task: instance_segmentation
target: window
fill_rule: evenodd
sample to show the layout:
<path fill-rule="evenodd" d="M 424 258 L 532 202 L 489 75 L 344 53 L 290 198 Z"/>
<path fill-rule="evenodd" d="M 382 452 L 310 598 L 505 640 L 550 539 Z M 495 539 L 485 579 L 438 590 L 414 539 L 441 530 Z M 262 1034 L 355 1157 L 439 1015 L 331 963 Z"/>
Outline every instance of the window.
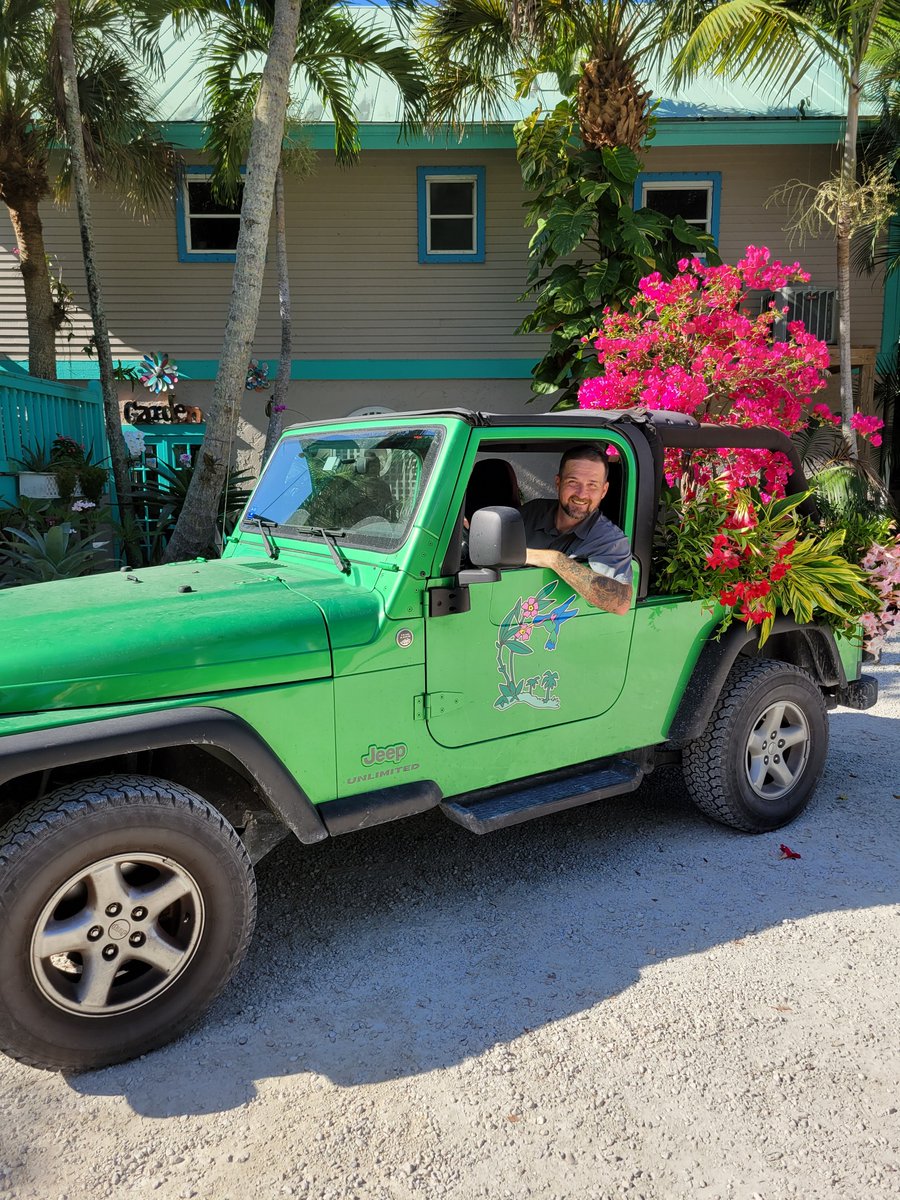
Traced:
<path fill-rule="evenodd" d="M 254 503 L 242 522 L 242 529 L 259 533 L 256 517 L 269 521 L 275 539 L 322 540 L 321 528 L 328 529 L 344 548 L 353 547 L 392 552 L 406 540 L 444 434 L 440 427 L 378 428 L 369 426 L 326 433 L 294 436 L 282 439 L 269 459 L 254 494 Z"/>
<path fill-rule="evenodd" d="M 714 240 L 718 241 L 719 207 L 721 187 L 721 172 L 702 173 L 641 173 L 635 182 L 634 201 L 635 210 L 648 207 L 670 218 L 681 216 L 686 223 L 710 234 Z"/>
<path fill-rule="evenodd" d="M 240 210 L 242 198 L 242 184 L 238 189 L 235 200 L 223 203 L 213 197 L 208 168 L 190 168 L 185 172 L 177 197 L 178 256 L 181 262 L 234 262 L 240 224 Z"/>
<path fill-rule="evenodd" d="M 418 167 L 418 259 L 420 263 L 447 263 L 484 262 L 484 211 L 485 169 L 481 167 L 452 167 L 442 168 Z"/>

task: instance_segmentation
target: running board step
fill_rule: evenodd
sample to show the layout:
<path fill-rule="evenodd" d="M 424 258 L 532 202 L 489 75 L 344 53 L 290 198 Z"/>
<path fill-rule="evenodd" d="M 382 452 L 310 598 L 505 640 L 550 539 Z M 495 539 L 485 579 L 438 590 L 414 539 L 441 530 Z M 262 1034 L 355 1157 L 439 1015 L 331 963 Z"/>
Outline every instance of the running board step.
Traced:
<path fill-rule="evenodd" d="M 587 803 L 636 790 L 645 775 L 642 767 L 629 758 L 607 759 L 602 766 L 580 774 L 568 774 L 545 777 L 545 781 L 518 788 L 509 785 L 468 794 L 441 803 L 440 807 L 444 814 L 473 833 L 482 834 Z"/>

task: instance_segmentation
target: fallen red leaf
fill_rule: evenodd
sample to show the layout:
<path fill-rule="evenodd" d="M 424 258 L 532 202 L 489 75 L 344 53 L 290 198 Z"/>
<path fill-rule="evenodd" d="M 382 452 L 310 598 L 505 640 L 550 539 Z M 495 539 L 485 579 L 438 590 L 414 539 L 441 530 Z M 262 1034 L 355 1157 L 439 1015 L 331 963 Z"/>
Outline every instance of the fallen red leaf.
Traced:
<path fill-rule="evenodd" d="M 783 859 L 800 859 L 802 856 L 783 843 L 779 845 L 781 853 L 780 856 Z"/>

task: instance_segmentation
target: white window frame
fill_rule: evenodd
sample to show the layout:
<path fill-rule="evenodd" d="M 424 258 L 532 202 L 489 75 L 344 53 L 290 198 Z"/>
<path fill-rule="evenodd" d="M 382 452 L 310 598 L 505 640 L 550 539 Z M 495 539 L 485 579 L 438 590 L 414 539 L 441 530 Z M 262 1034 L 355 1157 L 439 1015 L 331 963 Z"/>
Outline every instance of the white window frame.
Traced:
<path fill-rule="evenodd" d="M 177 196 L 177 212 L 178 256 L 180 262 L 235 262 L 236 250 L 215 249 L 211 250 L 194 248 L 191 243 L 191 219 L 197 219 L 234 221 L 237 217 L 239 231 L 239 211 L 227 214 L 192 214 L 190 207 L 189 183 L 208 183 L 213 169 L 206 167 L 187 167 L 184 172 Z M 245 173 L 242 167 L 241 174 Z"/>

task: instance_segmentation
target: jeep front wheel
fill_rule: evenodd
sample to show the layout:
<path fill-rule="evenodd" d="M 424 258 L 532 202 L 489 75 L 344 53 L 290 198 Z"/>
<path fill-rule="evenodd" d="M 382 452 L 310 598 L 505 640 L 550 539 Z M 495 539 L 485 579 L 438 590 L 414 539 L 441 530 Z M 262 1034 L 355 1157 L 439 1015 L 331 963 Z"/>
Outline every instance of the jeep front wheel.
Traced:
<path fill-rule="evenodd" d="M 828 745 L 828 721 L 824 700 L 817 684 L 801 669 L 781 661 L 740 659 L 733 665 L 704 734 L 684 748 L 683 772 L 690 795 L 700 809 L 715 820 L 749 832 L 767 832 L 793 820 L 805 807 L 823 771 Z"/>
<path fill-rule="evenodd" d="M 0 833 L 0 1049 L 32 1065 L 56 1069 L 86 1069 L 124 1061 L 170 1041 L 200 1017 L 234 973 L 250 941 L 255 915 L 255 882 L 249 858 L 235 831 L 214 808 L 188 789 L 157 778 L 114 775 L 66 787 L 25 810 Z"/>

